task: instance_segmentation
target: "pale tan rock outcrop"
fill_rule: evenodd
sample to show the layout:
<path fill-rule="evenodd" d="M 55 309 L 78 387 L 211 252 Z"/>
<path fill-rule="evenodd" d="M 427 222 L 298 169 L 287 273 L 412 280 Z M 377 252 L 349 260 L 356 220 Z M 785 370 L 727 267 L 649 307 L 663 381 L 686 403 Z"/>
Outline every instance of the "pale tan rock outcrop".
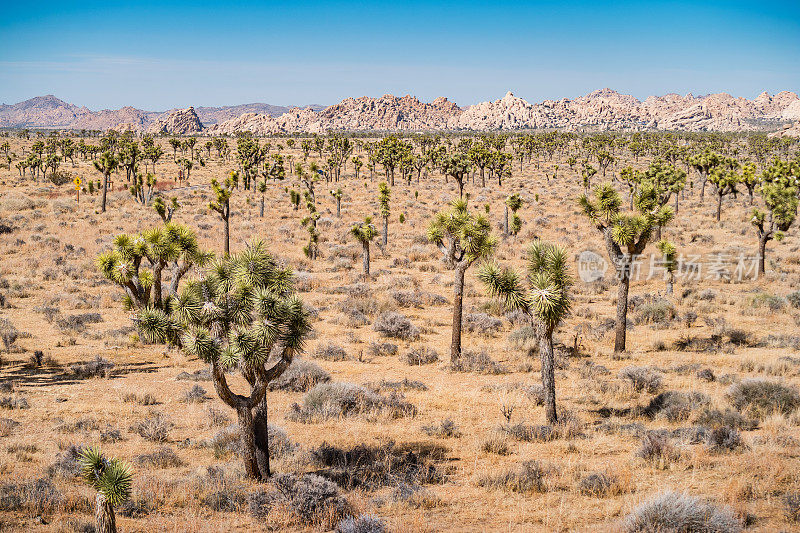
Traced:
<path fill-rule="evenodd" d="M 800 137 L 800 122 L 795 122 L 797 123 L 785 125 L 783 129 L 779 131 L 771 133 L 769 136 L 772 137 Z"/>
<path fill-rule="evenodd" d="M 147 128 L 148 133 L 160 134 L 164 133 L 171 134 L 181 134 L 179 135 L 199 133 L 203 130 L 203 126 L 198 117 L 193 107 L 188 107 L 190 108 L 174 110 L 165 114 Z"/>

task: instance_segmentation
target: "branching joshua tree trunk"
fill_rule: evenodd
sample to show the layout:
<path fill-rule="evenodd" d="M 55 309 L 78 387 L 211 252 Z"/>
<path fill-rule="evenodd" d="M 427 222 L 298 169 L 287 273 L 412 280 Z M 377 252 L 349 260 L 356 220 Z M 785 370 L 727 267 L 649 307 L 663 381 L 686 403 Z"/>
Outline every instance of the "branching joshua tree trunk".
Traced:
<path fill-rule="evenodd" d="M 119 162 L 115 156 L 109 151 L 103 153 L 99 160 L 94 161 L 94 165 L 97 170 L 103 174 L 103 186 L 101 206 L 101 214 L 106 212 L 108 186 L 111 174 L 117 167 Z"/>
<path fill-rule="evenodd" d="M 453 366 L 459 363 L 461 355 L 461 339 L 464 280 L 466 272 L 476 261 L 490 256 L 496 245 L 496 239 L 490 234 L 491 229 L 488 220 L 481 215 L 474 215 L 468 212 L 466 200 L 460 199 L 452 202 L 451 209 L 438 213 L 430 225 L 428 231 L 428 239 L 441 250 L 445 262 L 454 272 L 454 296 L 450 359 Z"/>
<path fill-rule="evenodd" d="M 371 217 L 366 217 L 363 223 L 354 224 L 351 228 L 350 232 L 353 237 L 362 244 L 363 256 L 363 271 L 365 279 L 369 279 L 370 275 L 370 241 L 375 237 L 377 233 L 376 229 L 372 223 Z"/>
<path fill-rule="evenodd" d="M 483 266 L 477 276 L 487 287 L 490 293 L 499 298 L 507 309 L 521 311 L 532 318 L 534 324 L 534 330 L 538 341 L 546 418 L 549 424 L 556 424 L 558 420 L 556 405 L 556 391 L 554 365 L 553 333 L 563 319 L 569 314 L 571 303 L 569 292 L 572 282 L 567 267 L 567 252 L 559 246 L 537 240 L 530 247 L 527 254 L 527 265 L 529 288 L 525 288 L 520 281 L 521 277 L 512 270 L 489 263 Z"/>
<path fill-rule="evenodd" d="M 213 192 L 215 193 L 215 200 L 209 204 L 209 208 L 218 213 L 223 221 L 224 229 L 224 252 L 226 256 L 230 255 L 230 200 L 235 182 L 238 175 L 233 171 L 230 177 L 226 178 L 225 183 L 222 185 L 214 178 L 211 183 Z"/>

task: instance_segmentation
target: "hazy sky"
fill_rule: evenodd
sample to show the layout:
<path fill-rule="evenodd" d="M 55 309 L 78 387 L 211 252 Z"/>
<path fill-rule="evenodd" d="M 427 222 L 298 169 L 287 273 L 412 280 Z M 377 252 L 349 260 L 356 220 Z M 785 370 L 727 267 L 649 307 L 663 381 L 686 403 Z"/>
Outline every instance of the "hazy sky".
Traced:
<path fill-rule="evenodd" d="M 605 86 L 642 98 L 651 94 L 728 92 L 737 96 L 753 97 L 762 91 L 800 90 L 800 1 L 632 2 L 574 1 L 559 5 L 554 2 L 302 2 L 124 2 L 41 2 L 5 2 L 0 19 L 0 102 L 13 103 L 47 93 L 92 109 L 132 106 L 152 110 L 204 105 L 213 106 L 255 102 L 278 104 L 332 104 L 348 96 L 415 95 L 426 101 L 443 95 L 461 105 L 500 98 L 509 90 L 530 101 L 581 95 Z"/>

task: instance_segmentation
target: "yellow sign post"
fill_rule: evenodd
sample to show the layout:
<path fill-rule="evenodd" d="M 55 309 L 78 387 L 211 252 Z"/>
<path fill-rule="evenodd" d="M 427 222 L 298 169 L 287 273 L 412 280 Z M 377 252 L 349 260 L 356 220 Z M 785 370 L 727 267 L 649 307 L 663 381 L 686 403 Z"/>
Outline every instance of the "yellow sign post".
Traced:
<path fill-rule="evenodd" d="M 76 177 L 73 181 L 76 192 L 76 202 L 79 203 L 80 196 L 80 192 L 82 181 L 80 177 Z"/>

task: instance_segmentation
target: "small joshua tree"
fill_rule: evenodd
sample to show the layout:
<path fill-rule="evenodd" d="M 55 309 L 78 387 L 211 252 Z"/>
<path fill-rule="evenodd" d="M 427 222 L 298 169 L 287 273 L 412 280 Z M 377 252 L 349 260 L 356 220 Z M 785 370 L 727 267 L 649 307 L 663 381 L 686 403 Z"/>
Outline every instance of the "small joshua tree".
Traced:
<path fill-rule="evenodd" d="M 767 243 L 771 240 L 781 241 L 788 230 L 796 219 L 798 206 L 797 189 L 793 186 L 788 186 L 786 182 L 775 181 L 762 183 L 760 191 L 766 207 L 766 212 L 754 208 L 751 222 L 756 230 L 759 241 L 758 274 L 765 274 L 765 255 Z"/>
<path fill-rule="evenodd" d="M 608 256 L 616 271 L 618 283 L 615 342 L 614 352 L 622 352 L 626 348 L 626 326 L 628 306 L 628 293 L 633 263 L 636 257 L 642 253 L 650 240 L 655 226 L 664 226 L 674 216 L 671 208 L 662 204 L 659 200 L 656 188 L 648 187 L 637 194 L 635 203 L 638 212 L 631 214 L 624 214 L 621 209 L 622 201 L 618 193 L 609 182 L 596 187 L 593 200 L 584 194 L 579 198 L 579 203 L 584 213 L 600 232 L 605 243 Z"/>
<path fill-rule="evenodd" d="M 108 185 L 110 181 L 111 173 L 116 169 L 119 164 L 119 162 L 112 152 L 106 151 L 101 155 L 99 159 L 93 162 L 95 169 L 103 175 L 103 188 L 101 204 L 101 214 L 106 211 Z"/>
<path fill-rule="evenodd" d="M 132 472 L 129 465 L 114 458 L 106 459 L 98 448 L 86 448 L 80 453 L 79 460 L 81 471 L 81 475 L 85 482 L 97 492 L 95 500 L 95 532 L 100 533 L 116 533 L 114 507 L 124 503 L 129 500 L 132 488 Z"/>
<path fill-rule="evenodd" d="M 583 167 L 581 173 L 582 181 L 584 188 L 587 193 L 591 187 L 591 180 L 593 176 L 597 173 L 597 169 L 596 169 L 587 162 L 584 162 Z"/>
<path fill-rule="evenodd" d="M 230 176 L 226 178 L 225 182 L 221 185 L 216 179 L 212 179 L 211 184 L 215 199 L 209 203 L 209 208 L 219 214 L 224 225 L 224 251 L 225 255 L 230 255 L 230 199 L 232 195 L 232 191 L 236 184 L 238 176 L 237 172 L 231 172 Z"/>
<path fill-rule="evenodd" d="M 332 197 L 336 200 L 336 208 L 337 218 L 341 218 L 341 201 L 343 193 L 340 187 L 335 190 L 331 190 L 330 193 Z"/>
<path fill-rule="evenodd" d="M 657 244 L 657 249 L 662 253 L 661 266 L 664 268 L 666 276 L 666 294 L 672 295 L 673 291 L 675 274 L 678 265 L 677 258 L 677 250 L 674 244 L 665 239 L 661 239 Z"/>
<path fill-rule="evenodd" d="M 291 270 L 280 268 L 263 243 L 254 241 L 239 253 L 216 260 L 200 279 L 186 283 L 179 296 L 169 308 L 169 313 L 140 313 L 140 326 L 151 338 L 160 342 L 179 343 L 186 353 L 199 358 L 210 365 L 215 390 L 222 401 L 236 412 L 241 433 L 241 455 L 248 477 L 259 480 L 270 476 L 266 394 L 269 383 L 280 376 L 290 365 L 295 354 L 302 349 L 309 327 L 308 316 L 293 287 Z M 237 370 L 249 386 L 249 394 L 234 393 L 229 386 L 226 373 Z"/>
<path fill-rule="evenodd" d="M 357 223 L 352 226 L 350 232 L 357 241 L 361 243 L 363 251 L 363 271 L 365 279 L 369 279 L 370 273 L 370 241 L 377 235 L 377 231 L 375 227 L 372 223 L 371 217 L 366 217 L 363 223 Z"/>
<path fill-rule="evenodd" d="M 301 196 L 299 192 L 293 189 L 289 191 L 290 201 L 290 203 L 295 211 L 298 210 L 301 198 Z"/>
<path fill-rule="evenodd" d="M 155 193 L 155 188 L 157 181 L 154 175 L 149 173 L 145 176 L 138 172 L 133 178 L 133 182 L 129 190 L 137 203 L 147 206 L 151 201 Z"/>
<path fill-rule="evenodd" d="M 718 167 L 713 169 L 707 179 L 714 184 L 717 197 L 717 202 L 716 219 L 719 223 L 721 219 L 722 204 L 724 196 L 737 193 L 737 186 L 741 179 L 737 172 L 728 168 Z"/>
<path fill-rule="evenodd" d="M 390 211 L 390 200 L 391 188 L 384 182 L 379 183 L 379 196 L 380 214 L 383 220 L 383 225 L 382 242 L 383 246 L 386 246 L 388 242 L 388 223 L 391 212 Z"/>
<path fill-rule="evenodd" d="M 490 222 L 483 216 L 469 213 L 466 200 L 459 199 L 452 202 L 449 210 L 439 212 L 430 224 L 428 231 L 428 240 L 439 248 L 447 265 L 455 271 L 454 290 L 454 301 L 450 357 L 452 365 L 458 364 L 461 354 L 462 308 L 465 272 L 477 261 L 489 257 L 496 246 L 496 240 L 491 234 Z"/>
<path fill-rule="evenodd" d="M 514 236 L 517 235 L 521 228 L 522 222 L 521 218 L 518 216 L 517 211 L 523 206 L 523 201 L 517 192 L 505 198 L 505 234 Z M 511 210 L 512 215 L 509 222 L 509 210 Z"/>
<path fill-rule="evenodd" d="M 164 223 L 166 224 L 170 223 L 175 212 L 179 209 L 180 205 L 176 197 L 171 198 L 168 205 L 161 197 L 157 197 L 153 203 L 153 207 L 159 215 Z"/>
<path fill-rule="evenodd" d="M 136 235 L 121 234 L 116 237 L 111 251 L 99 255 L 96 261 L 98 268 L 105 278 L 121 287 L 126 293 L 124 304 L 127 309 L 141 310 L 147 308 L 159 310 L 168 308 L 168 299 L 177 298 L 179 285 L 182 279 L 194 265 L 202 266 L 211 258 L 210 254 L 201 251 L 198 246 L 196 234 L 189 228 L 175 224 L 168 223 L 161 227 L 155 228 Z M 162 286 L 162 273 L 171 265 L 170 282 L 165 295 Z M 149 264 L 149 271 L 144 267 Z"/>
<path fill-rule="evenodd" d="M 546 419 L 549 424 L 557 423 L 554 364 L 553 333 L 560 323 L 569 313 L 571 304 L 569 289 L 572 284 L 572 279 L 568 272 L 566 250 L 556 245 L 537 240 L 529 248 L 527 259 L 527 276 L 529 288 L 523 286 L 517 273 L 510 269 L 502 269 L 495 264 L 488 263 L 480 270 L 478 277 L 487 287 L 492 295 L 499 297 L 509 310 L 520 310 L 533 319 L 539 347 Z"/>

